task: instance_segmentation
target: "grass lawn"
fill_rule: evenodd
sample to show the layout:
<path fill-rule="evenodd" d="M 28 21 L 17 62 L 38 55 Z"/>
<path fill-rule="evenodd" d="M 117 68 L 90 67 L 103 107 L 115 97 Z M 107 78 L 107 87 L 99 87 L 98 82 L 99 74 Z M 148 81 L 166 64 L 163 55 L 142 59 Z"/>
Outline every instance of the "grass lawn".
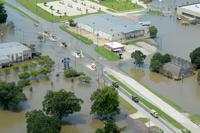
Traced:
<path fill-rule="evenodd" d="M 153 15 L 158 15 L 163 16 L 164 15 L 162 11 L 156 10 L 150 10 L 145 13 Z"/>
<path fill-rule="evenodd" d="M 144 117 L 142 117 L 135 120 L 138 120 L 145 124 L 146 123 L 150 120 L 149 119 Z"/>
<path fill-rule="evenodd" d="M 119 101 L 122 106 L 129 111 L 130 114 L 136 113 L 137 111 L 137 109 L 135 108 L 127 102 L 121 97 L 119 97 Z"/>
<path fill-rule="evenodd" d="M 139 5 L 132 3 L 131 0 L 101 0 L 100 3 L 102 5 L 117 11 L 132 11 L 141 9 L 143 8 Z"/>
<path fill-rule="evenodd" d="M 200 116 L 198 115 L 193 115 L 189 116 L 190 120 L 195 123 L 199 125 L 200 125 Z"/>
<path fill-rule="evenodd" d="M 118 55 L 110 51 L 102 46 L 97 46 L 99 47 L 95 47 L 97 48 L 95 49 L 97 53 L 101 55 L 103 57 L 111 61 L 116 61 L 120 59 Z"/>
<path fill-rule="evenodd" d="M 73 36 L 77 39 L 82 41 L 84 43 L 88 45 L 94 44 L 93 43 L 93 41 L 88 38 L 85 37 L 81 35 L 71 31 L 67 29 L 67 26 L 60 26 L 60 30 L 61 29 L 66 32 L 67 32 Z"/>
<path fill-rule="evenodd" d="M 34 22 L 38 23 L 36 22 L 39 22 L 33 18 L 21 10 L 15 6 L 13 6 L 13 5 L 9 3 L 4 0 L 0 0 L 0 2 L 1 2 L 10 7 L 11 8 L 12 8 L 20 13 Z"/>
<path fill-rule="evenodd" d="M 124 84 L 113 76 L 111 75 L 108 76 L 113 80 L 118 82 L 121 87 L 122 87 L 131 94 L 138 97 L 139 98 L 141 103 L 143 103 L 143 105 L 150 109 L 153 109 L 157 111 L 160 117 L 167 121 L 177 128 L 180 129 L 185 129 L 185 127 L 174 119 L 164 112 L 159 108 L 154 105 L 148 101 L 146 100 L 142 97 L 136 93 L 131 89 Z"/>

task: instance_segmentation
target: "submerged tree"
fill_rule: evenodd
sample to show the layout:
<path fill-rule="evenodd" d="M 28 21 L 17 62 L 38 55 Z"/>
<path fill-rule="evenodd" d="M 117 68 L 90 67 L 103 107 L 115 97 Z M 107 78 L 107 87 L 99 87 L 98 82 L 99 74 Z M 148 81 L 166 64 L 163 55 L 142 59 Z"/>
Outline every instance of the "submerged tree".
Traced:
<path fill-rule="evenodd" d="M 107 86 L 105 86 L 101 89 L 99 89 L 93 93 L 90 99 L 91 99 L 92 103 L 91 110 L 91 114 L 95 114 L 103 117 L 104 118 L 109 118 L 120 113 L 118 97 L 118 93 L 114 88 Z"/>
<path fill-rule="evenodd" d="M 0 104 L 3 108 L 7 110 L 8 109 L 15 109 L 17 106 L 21 101 L 25 101 L 26 99 L 26 97 L 24 93 L 23 92 L 22 88 L 21 88 L 18 86 L 13 82 L 0 82 Z"/>
<path fill-rule="evenodd" d="M 7 19 L 7 15 L 8 16 L 3 3 L 0 3 L 0 24 L 3 23 L 5 23 Z"/>
<path fill-rule="evenodd" d="M 154 26 L 150 26 L 149 29 L 150 37 L 152 38 L 156 38 L 157 37 L 157 33 L 158 31 L 156 27 Z"/>
<path fill-rule="evenodd" d="M 61 124 L 59 120 L 55 117 L 51 117 L 47 116 L 40 110 L 33 110 L 35 111 L 27 112 L 26 115 L 27 131 L 27 133 L 60 133 L 61 128 Z"/>
<path fill-rule="evenodd" d="M 143 54 L 140 50 L 138 50 L 134 51 L 131 55 L 131 58 L 134 58 L 135 61 L 133 62 L 137 65 L 139 65 L 139 66 L 144 64 L 144 61 L 146 57 L 147 56 Z"/>
<path fill-rule="evenodd" d="M 54 116 L 60 119 L 60 121 L 63 117 L 67 117 L 68 115 L 81 110 L 81 103 L 83 103 L 83 101 L 81 99 L 77 98 L 73 92 L 66 92 L 65 90 L 61 90 L 57 92 L 49 91 L 44 98 L 43 105 L 43 109 L 46 113 L 46 114 Z"/>

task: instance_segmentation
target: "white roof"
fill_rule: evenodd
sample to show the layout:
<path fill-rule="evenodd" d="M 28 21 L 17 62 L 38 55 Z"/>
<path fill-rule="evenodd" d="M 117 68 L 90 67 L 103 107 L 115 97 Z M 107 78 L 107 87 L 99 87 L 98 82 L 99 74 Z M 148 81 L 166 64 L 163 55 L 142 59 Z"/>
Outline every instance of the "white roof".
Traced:
<path fill-rule="evenodd" d="M 0 64 L 7 63 L 10 61 L 8 57 L 6 56 L 0 56 Z"/>
<path fill-rule="evenodd" d="M 189 10 L 196 12 L 199 12 L 200 14 L 200 4 L 192 4 L 194 5 L 190 5 L 181 7 L 181 8 Z"/>
<path fill-rule="evenodd" d="M 110 43 L 106 43 L 105 45 L 113 49 L 122 48 L 124 47 L 121 43 L 117 42 L 108 42 Z"/>
<path fill-rule="evenodd" d="M 22 51 L 31 50 L 29 48 L 18 42 L 10 42 L 6 43 L 0 43 L 0 57 L 4 58 L 1 56 L 6 56 L 14 54 L 24 52 Z"/>

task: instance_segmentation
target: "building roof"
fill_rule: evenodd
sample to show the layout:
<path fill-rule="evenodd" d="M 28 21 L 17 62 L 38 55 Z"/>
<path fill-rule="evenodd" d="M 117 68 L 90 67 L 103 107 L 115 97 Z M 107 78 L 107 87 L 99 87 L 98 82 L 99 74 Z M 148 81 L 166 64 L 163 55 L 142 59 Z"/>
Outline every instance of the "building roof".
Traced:
<path fill-rule="evenodd" d="M 190 5 L 179 7 L 181 8 L 189 10 L 200 13 L 200 4 L 192 4 L 194 5 Z"/>
<path fill-rule="evenodd" d="M 94 14 L 90 15 L 75 19 L 75 23 L 76 21 L 79 25 L 80 24 L 86 25 L 91 27 L 96 31 L 101 31 L 103 32 L 111 35 L 116 34 L 123 33 L 127 33 L 138 30 L 144 30 L 144 29 L 140 24 L 136 23 L 133 22 L 125 18 L 117 16 L 115 16 L 108 14 Z"/>
<path fill-rule="evenodd" d="M 105 43 L 105 45 L 113 49 L 123 48 L 124 47 L 121 43 L 115 42 L 108 42 L 110 43 Z"/>
<path fill-rule="evenodd" d="M 173 77 L 179 77 L 181 73 L 181 67 L 180 67 L 176 65 L 171 63 L 167 63 L 163 65 L 163 69 L 166 73 L 167 72 L 171 73 Z"/>
<path fill-rule="evenodd" d="M 31 50 L 29 48 L 18 42 L 9 42 L 7 43 L 0 43 L 0 57 L 5 58 L 2 56 L 6 56 L 11 55 L 13 54 L 22 52 L 26 50 Z"/>

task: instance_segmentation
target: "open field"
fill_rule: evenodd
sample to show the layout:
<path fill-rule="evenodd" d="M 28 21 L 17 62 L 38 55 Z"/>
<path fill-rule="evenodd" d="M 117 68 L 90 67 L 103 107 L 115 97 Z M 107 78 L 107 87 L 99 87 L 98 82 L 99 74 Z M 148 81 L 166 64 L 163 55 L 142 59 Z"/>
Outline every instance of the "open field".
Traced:
<path fill-rule="evenodd" d="M 138 10 L 143 8 L 139 5 L 132 3 L 131 0 L 103 0 L 105 1 L 100 1 L 99 5 L 100 4 L 107 7 L 117 11 L 133 11 Z"/>
<path fill-rule="evenodd" d="M 67 26 L 60 26 L 60 30 L 61 29 L 66 32 L 67 32 L 73 36 L 77 39 L 82 41 L 84 43 L 88 45 L 94 44 L 93 43 L 93 41 L 81 35 L 76 33 L 69 30 Z"/>
<path fill-rule="evenodd" d="M 111 61 L 115 61 L 119 60 L 119 56 L 116 54 L 108 50 L 102 46 L 97 46 L 95 50 L 97 50 L 95 51 L 103 57 Z"/>

